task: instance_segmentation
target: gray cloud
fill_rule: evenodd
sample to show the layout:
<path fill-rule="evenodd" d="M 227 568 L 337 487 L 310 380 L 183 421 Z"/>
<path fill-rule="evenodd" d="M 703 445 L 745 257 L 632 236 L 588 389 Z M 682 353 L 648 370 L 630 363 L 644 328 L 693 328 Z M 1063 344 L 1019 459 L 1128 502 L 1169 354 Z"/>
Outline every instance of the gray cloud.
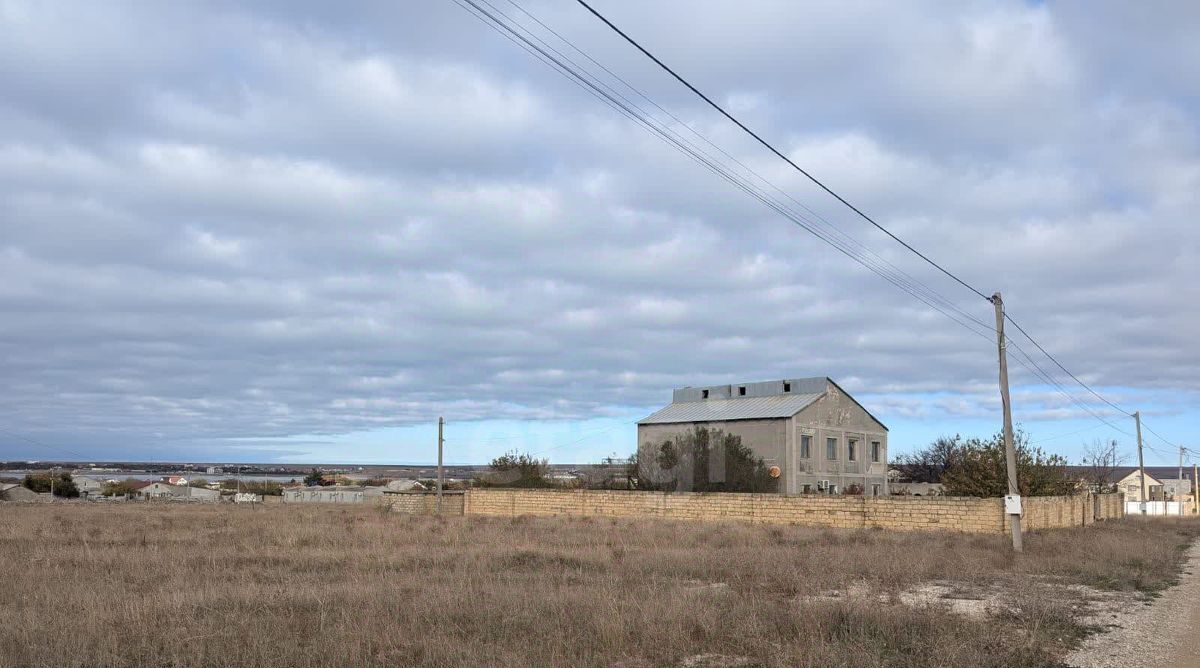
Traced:
<path fill-rule="evenodd" d="M 181 444 L 207 439 L 328 434 L 423 422 L 442 412 L 458 418 L 577 419 L 635 411 L 662 401 L 672 385 L 826 373 L 870 397 L 879 412 L 934 421 L 995 414 L 994 348 L 824 246 L 585 95 L 449 3 L 381 4 L 334 12 L 324 3 L 62 6 L 8 1 L 0 9 L 0 378 L 0 420 L 11 429 L 76 443 Z M 1200 198 L 1194 43 L 1169 11 L 1140 17 L 1132 34 L 1121 5 L 880 5 L 763 3 L 685 9 L 678 3 L 613 3 L 612 16 L 787 148 L 791 156 L 983 290 L 1003 289 L 1014 314 L 1086 380 L 1175 413 L 1193 414 L 1200 360 L 1191 342 L 1200 236 L 1191 218 Z M 990 307 L 915 261 L 736 133 L 572 6 L 533 2 L 528 7 L 742 160 L 888 259 L 990 323 Z M 1028 420 L 1076 417 L 1085 413 L 1014 364 L 1021 415 Z M 1158 45 L 1131 58 L 1113 59 L 1113 39 Z"/>

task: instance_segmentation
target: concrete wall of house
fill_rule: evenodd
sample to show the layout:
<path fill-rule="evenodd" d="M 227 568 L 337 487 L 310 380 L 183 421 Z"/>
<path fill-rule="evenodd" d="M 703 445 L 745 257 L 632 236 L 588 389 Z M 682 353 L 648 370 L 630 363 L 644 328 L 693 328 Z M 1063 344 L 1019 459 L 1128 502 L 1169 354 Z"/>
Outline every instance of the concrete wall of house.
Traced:
<path fill-rule="evenodd" d="M 652 480 L 662 482 L 675 474 L 659 471 L 655 459 L 660 445 L 672 437 L 686 433 L 695 427 L 700 426 L 716 429 L 741 437 L 743 444 L 757 456 L 762 458 L 767 466 L 779 466 L 783 470 L 789 422 L 786 418 L 770 419 L 720 421 L 696 423 L 638 425 L 638 442 L 639 464 L 643 475 L 648 475 Z M 687 491 L 691 488 L 687 479 L 681 481 L 678 491 Z M 781 480 L 781 490 L 786 482 Z"/>
<path fill-rule="evenodd" d="M 1135 470 L 1117 483 L 1118 491 L 1124 494 L 1126 501 L 1135 502 L 1141 502 L 1141 471 Z M 1162 501 L 1164 496 L 1164 488 L 1162 482 L 1147 474 L 1145 487 L 1148 501 Z"/>
<path fill-rule="evenodd" d="M 175 494 L 175 487 L 166 483 L 160 482 L 156 482 L 141 488 L 136 493 L 139 497 L 146 498 L 172 498 Z"/>
<path fill-rule="evenodd" d="M 787 493 L 794 494 L 809 491 L 816 491 L 820 481 L 829 481 L 843 491 L 852 484 L 860 485 L 865 495 L 886 495 L 887 447 L 887 432 L 883 425 L 833 383 L 829 383 L 826 394 L 791 419 L 789 454 L 795 455 L 789 460 Z M 808 435 L 812 440 L 808 458 L 802 457 L 802 438 Z M 834 439 L 836 445 L 834 458 L 827 457 L 827 439 Z M 879 442 L 879 462 L 873 461 L 872 446 Z M 854 461 L 850 459 L 850 443 L 854 442 Z"/>
<path fill-rule="evenodd" d="M 788 496 L 769 494 L 705 493 L 575 490 L 474 489 L 466 492 L 464 514 L 509 516 L 538 515 L 654 517 L 685 520 L 726 521 L 846 528 L 878 528 L 898 530 L 940 530 L 1001 535 L 1008 530 L 1002 500 L 956 497 L 923 498 L 810 495 Z M 1069 497 L 1027 497 L 1024 501 L 1023 530 L 1049 529 L 1087 526 L 1099 520 L 1122 517 L 1124 505 L 1120 494 L 1084 495 Z"/>
<path fill-rule="evenodd" d="M 186 487 L 180 491 L 179 498 L 189 500 L 198 501 L 215 502 L 220 500 L 221 494 L 219 490 L 193 487 Z"/>

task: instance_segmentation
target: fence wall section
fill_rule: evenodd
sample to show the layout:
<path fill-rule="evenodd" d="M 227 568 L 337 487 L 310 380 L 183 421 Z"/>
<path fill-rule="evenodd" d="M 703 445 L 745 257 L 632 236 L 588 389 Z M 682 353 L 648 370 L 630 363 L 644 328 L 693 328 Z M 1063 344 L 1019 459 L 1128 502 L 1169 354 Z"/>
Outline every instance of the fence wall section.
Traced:
<path fill-rule="evenodd" d="M 1008 531 L 1002 500 L 953 497 L 881 497 L 761 494 L 519 489 L 471 489 L 465 494 L 463 512 L 468 515 L 525 516 L 651 517 L 705 521 L 734 521 L 844 528 L 878 528 L 900 530 L 939 530 L 999 534 Z M 1124 505 L 1120 494 L 1100 495 L 1087 494 L 1069 497 L 1025 497 L 1023 530 L 1087 526 L 1098 520 L 1123 516 Z"/>
<path fill-rule="evenodd" d="M 435 514 L 437 510 L 437 492 L 397 492 L 384 494 L 381 501 L 389 506 L 393 512 L 412 514 Z M 460 491 L 443 493 L 442 506 L 442 514 L 459 515 L 464 514 L 464 502 L 466 494 Z"/>
<path fill-rule="evenodd" d="M 1149 501 L 1145 503 L 1147 516 L 1185 516 L 1194 513 L 1194 502 L 1175 502 Z M 1141 503 L 1134 501 L 1128 501 L 1124 503 L 1126 515 L 1142 515 Z"/>

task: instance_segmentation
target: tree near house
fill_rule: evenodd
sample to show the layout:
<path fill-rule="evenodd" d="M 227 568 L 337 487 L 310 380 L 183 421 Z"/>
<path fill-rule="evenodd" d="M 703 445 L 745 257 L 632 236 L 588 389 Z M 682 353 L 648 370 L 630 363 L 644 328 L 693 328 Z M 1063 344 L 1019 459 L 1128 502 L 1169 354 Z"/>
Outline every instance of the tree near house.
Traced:
<path fill-rule="evenodd" d="M 513 451 L 504 454 L 496 458 L 489 464 L 490 472 L 477 482 L 482 486 L 534 488 L 553 486 L 547 476 L 549 472 L 549 464 L 548 459 L 538 459 L 530 454 Z"/>
<path fill-rule="evenodd" d="M 27 474 L 22 483 L 24 487 L 38 493 L 48 493 L 52 491 L 54 496 L 62 498 L 76 498 L 80 496 L 79 490 L 68 473 L 56 474 Z"/>
<path fill-rule="evenodd" d="M 1124 466 L 1126 459 L 1125 455 L 1119 452 L 1117 440 L 1104 441 L 1096 438 L 1090 445 L 1085 445 L 1082 463 L 1086 468 L 1085 479 L 1096 493 L 1109 493 L 1117 491 L 1117 474 L 1119 469 Z"/>
<path fill-rule="evenodd" d="M 904 480 L 916 483 L 940 483 L 942 476 L 962 442 L 961 436 L 952 437 L 939 437 L 928 447 L 915 453 L 896 457 L 893 462 L 891 467 L 899 471 Z"/>
<path fill-rule="evenodd" d="M 778 490 L 778 479 L 772 477 L 763 459 L 754 455 L 753 451 L 742 443 L 740 436 L 728 434 L 721 430 L 699 426 L 662 441 L 647 458 L 638 458 L 639 469 L 637 477 L 640 488 L 667 491 L 731 492 L 774 492 Z"/>
<path fill-rule="evenodd" d="M 107 497 L 125 497 L 135 494 L 132 481 L 127 479 L 127 480 L 106 483 L 104 484 L 102 494 Z"/>
<path fill-rule="evenodd" d="M 305 486 L 322 486 L 332 484 L 325 481 L 324 474 L 315 467 L 304 477 L 303 482 Z"/>
<path fill-rule="evenodd" d="M 964 439 L 958 435 L 951 438 L 940 438 L 929 447 L 905 458 L 905 462 L 915 465 L 918 471 L 931 471 L 939 469 L 944 494 L 952 496 L 997 497 L 1008 494 L 1007 466 L 1003 434 L 998 433 L 987 439 L 974 438 Z M 1018 430 L 1014 436 L 1019 492 L 1026 496 L 1049 496 L 1074 494 L 1077 485 L 1066 472 L 1066 460 L 1061 456 L 1049 454 L 1029 444 L 1027 434 Z"/>

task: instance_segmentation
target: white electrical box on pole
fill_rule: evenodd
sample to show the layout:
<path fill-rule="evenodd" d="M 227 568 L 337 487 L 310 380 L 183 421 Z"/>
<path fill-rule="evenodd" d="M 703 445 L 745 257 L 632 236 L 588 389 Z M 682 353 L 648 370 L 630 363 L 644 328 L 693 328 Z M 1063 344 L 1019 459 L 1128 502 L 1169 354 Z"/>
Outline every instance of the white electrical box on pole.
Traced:
<path fill-rule="evenodd" d="M 1001 294 L 997 291 L 991 298 L 995 308 L 999 364 L 999 381 L 1003 412 L 1003 429 L 1008 481 L 1008 494 L 1005 498 L 1005 511 L 1008 516 L 1014 552 L 1023 552 L 1023 544 L 1021 532 L 1021 500 L 1017 477 L 1017 470 L 1010 401 L 1006 352 L 1006 340 L 1004 332 L 1004 309 Z"/>

